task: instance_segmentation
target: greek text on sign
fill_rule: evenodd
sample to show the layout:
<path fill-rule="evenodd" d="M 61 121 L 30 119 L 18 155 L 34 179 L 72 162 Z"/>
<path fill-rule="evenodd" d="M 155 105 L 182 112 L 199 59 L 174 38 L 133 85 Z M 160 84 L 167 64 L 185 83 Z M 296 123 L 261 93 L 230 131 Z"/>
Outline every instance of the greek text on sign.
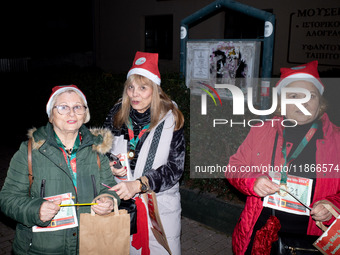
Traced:
<path fill-rule="evenodd" d="M 314 60 L 318 60 L 320 65 L 340 66 L 340 7 L 335 8 L 315 8 L 299 9 L 290 16 L 291 20 L 288 60 L 292 63 L 305 63 Z"/>

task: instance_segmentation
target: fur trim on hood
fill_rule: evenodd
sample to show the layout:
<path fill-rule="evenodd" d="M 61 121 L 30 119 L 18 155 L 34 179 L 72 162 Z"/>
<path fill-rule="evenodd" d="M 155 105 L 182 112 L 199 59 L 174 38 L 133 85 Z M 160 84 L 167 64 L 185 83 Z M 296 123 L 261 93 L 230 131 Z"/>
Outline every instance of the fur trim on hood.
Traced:
<path fill-rule="evenodd" d="M 94 151 L 96 151 L 99 153 L 103 154 L 107 153 L 111 150 L 113 142 L 114 137 L 110 130 L 105 128 L 93 128 L 89 129 L 92 134 L 97 137 L 100 136 L 102 137 L 102 143 L 98 144 L 93 144 L 92 146 Z"/>
<path fill-rule="evenodd" d="M 96 143 L 95 141 L 93 145 L 92 144 L 92 149 L 97 152 L 101 154 L 105 154 L 111 150 L 114 137 L 109 129 L 103 128 L 90 128 L 89 130 L 95 138 L 93 139 L 100 142 Z M 37 131 L 37 128 L 33 128 L 28 130 L 28 134 L 27 134 L 29 139 L 32 138 L 32 149 L 38 149 L 44 144 L 46 140 L 39 140 L 37 142 L 34 138 L 34 132 Z"/>
<path fill-rule="evenodd" d="M 33 127 L 33 128 L 28 130 L 28 135 L 27 133 L 28 139 L 32 139 L 32 149 L 38 149 L 44 144 L 46 140 L 43 140 L 35 141 L 33 134 L 37 129 L 38 128 Z"/>

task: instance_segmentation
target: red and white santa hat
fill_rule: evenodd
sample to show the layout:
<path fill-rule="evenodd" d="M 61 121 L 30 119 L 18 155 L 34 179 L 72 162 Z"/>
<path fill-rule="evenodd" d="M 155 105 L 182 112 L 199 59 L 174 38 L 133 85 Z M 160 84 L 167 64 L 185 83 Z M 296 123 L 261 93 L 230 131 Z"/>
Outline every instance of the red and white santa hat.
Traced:
<path fill-rule="evenodd" d="M 324 86 L 321 81 L 320 78 L 318 71 L 318 61 L 313 61 L 302 65 L 290 68 L 282 68 L 280 69 L 281 73 L 281 76 L 279 81 L 276 85 L 277 88 L 279 93 L 283 87 L 285 87 L 291 83 L 295 81 L 301 80 L 306 81 L 313 83 L 320 93 L 322 95 L 324 91 Z"/>
<path fill-rule="evenodd" d="M 162 84 L 161 83 L 160 73 L 158 67 L 158 53 L 151 53 L 141 52 L 137 51 L 137 52 L 134 59 L 133 64 L 127 75 L 127 78 L 133 74 L 137 74 L 145 77 L 149 79 L 158 85 Z"/>
<path fill-rule="evenodd" d="M 52 88 L 52 93 L 47 103 L 46 107 L 46 111 L 49 118 L 51 114 L 53 105 L 52 104 L 54 98 L 58 95 L 64 92 L 71 90 L 75 91 L 75 92 L 81 96 L 83 100 L 86 107 L 87 107 L 87 101 L 85 96 L 83 92 L 75 85 L 60 85 Z"/>

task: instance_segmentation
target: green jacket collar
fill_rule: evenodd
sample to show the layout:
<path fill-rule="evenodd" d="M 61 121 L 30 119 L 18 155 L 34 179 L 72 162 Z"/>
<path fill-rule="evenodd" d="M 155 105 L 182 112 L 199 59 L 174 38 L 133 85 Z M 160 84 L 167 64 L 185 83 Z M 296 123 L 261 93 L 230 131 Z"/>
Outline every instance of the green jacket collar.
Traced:
<path fill-rule="evenodd" d="M 79 130 L 82 135 L 82 143 L 79 149 L 88 146 L 92 146 L 92 149 L 102 154 L 109 152 L 112 146 L 113 138 L 111 131 L 107 129 L 95 128 L 88 129 L 85 125 L 82 125 Z M 47 123 L 47 125 L 36 129 L 34 128 L 28 131 L 28 138 L 32 138 L 33 143 L 32 144 L 33 149 L 37 149 L 41 147 L 45 142 L 57 148 L 58 146 L 54 136 L 53 126 L 51 123 Z"/>

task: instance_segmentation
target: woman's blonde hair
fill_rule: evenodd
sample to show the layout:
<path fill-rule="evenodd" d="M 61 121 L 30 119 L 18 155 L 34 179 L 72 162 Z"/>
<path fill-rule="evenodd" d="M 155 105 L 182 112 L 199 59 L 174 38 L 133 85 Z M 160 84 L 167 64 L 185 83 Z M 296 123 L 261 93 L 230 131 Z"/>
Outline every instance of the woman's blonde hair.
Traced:
<path fill-rule="evenodd" d="M 158 123 L 166 114 L 171 109 L 174 116 L 175 122 L 175 130 L 178 130 L 183 127 L 184 123 L 184 116 L 174 103 L 158 85 L 147 78 L 143 76 L 137 74 L 129 76 L 124 85 L 124 89 L 123 94 L 121 101 L 122 105 L 121 108 L 116 115 L 114 119 L 114 123 L 115 127 L 120 128 L 124 124 L 129 125 L 129 116 L 131 104 L 130 100 L 127 93 L 128 86 L 134 82 L 141 85 L 146 85 L 152 87 L 153 91 L 150 109 L 151 121 L 149 130 L 155 127 Z"/>

